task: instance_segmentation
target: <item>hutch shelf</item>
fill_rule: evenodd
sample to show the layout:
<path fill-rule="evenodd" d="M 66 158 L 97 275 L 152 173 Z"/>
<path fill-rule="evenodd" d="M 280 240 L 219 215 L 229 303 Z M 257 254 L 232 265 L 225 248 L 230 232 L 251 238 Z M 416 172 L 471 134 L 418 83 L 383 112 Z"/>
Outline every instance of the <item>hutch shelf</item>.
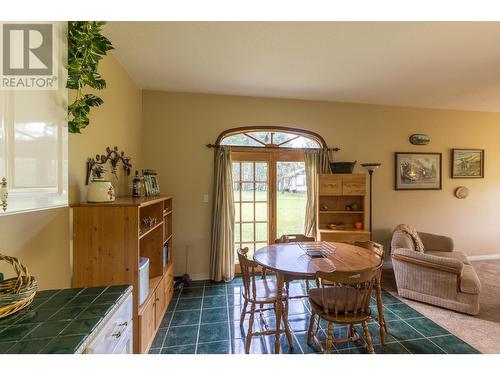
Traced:
<path fill-rule="evenodd" d="M 317 221 L 318 225 L 318 234 L 317 238 L 324 241 L 343 242 L 351 243 L 355 241 L 366 241 L 370 240 L 370 233 L 366 228 L 366 214 L 365 210 L 366 204 L 366 174 L 319 174 L 318 213 Z M 331 224 L 344 224 L 344 229 L 331 229 L 328 225 Z M 362 229 L 355 229 L 355 222 L 362 223 Z"/>
<path fill-rule="evenodd" d="M 173 296 L 173 253 L 172 240 L 173 198 L 168 196 L 137 198 L 123 197 L 109 203 L 85 203 L 73 205 L 73 287 L 90 287 L 129 284 L 133 286 L 133 321 L 134 353 L 147 353 L 160 326 L 163 317 Z M 149 257 L 149 294 L 140 306 L 138 297 L 139 285 L 139 257 Z M 147 218 L 153 225 L 146 227 L 143 220 Z"/>

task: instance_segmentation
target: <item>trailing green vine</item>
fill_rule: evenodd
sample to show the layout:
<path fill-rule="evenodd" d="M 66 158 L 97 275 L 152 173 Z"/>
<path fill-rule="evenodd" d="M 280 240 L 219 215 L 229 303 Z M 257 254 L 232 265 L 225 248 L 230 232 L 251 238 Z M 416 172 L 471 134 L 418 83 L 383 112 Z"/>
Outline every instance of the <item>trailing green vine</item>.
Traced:
<path fill-rule="evenodd" d="M 100 90 L 106 87 L 106 83 L 102 76 L 98 73 L 98 65 L 100 61 L 113 47 L 111 43 L 101 32 L 105 22 L 101 21 L 72 21 L 68 23 L 68 78 L 66 87 L 70 89 L 76 90 L 76 97 L 74 102 L 68 106 L 68 131 L 71 133 L 80 133 L 82 129 L 89 125 L 89 115 L 91 108 L 100 106 L 104 102 L 101 98 L 92 94 L 83 94 L 82 90 L 87 86 L 95 89 Z"/>

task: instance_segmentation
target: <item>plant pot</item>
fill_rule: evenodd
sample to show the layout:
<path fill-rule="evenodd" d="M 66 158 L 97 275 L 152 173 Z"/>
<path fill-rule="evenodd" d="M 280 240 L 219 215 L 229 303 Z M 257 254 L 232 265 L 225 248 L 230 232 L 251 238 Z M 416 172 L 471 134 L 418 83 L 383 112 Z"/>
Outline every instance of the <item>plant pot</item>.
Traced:
<path fill-rule="evenodd" d="M 115 191 L 113 186 L 110 181 L 95 179 L 90 182 L 88 186 L 87 197 L 87 201 L 90 203 L 100 203 L 111 202 L 115 201 Z"/>

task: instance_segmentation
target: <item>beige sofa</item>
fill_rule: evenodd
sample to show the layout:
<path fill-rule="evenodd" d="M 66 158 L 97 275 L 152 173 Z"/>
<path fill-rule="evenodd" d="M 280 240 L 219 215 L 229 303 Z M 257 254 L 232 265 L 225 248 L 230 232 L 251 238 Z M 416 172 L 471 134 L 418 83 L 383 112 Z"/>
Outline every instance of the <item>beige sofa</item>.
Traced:
<path fill-rule="evenodd" d="M 418 232 L 426 250 L 422 253 L 415 251 L 415 246 L 412 238 L 405 232 L 397 229 L 393 234 L 391 245 L 391 254 L 398 292 L 400 296 L 472 315 L 479 314 L 479 296 L 481 288 L 480 281 L 473 267 L 468 260 L 465 254 L 454 250 L 453 240 L 449 237 L 426 233 Z"/>

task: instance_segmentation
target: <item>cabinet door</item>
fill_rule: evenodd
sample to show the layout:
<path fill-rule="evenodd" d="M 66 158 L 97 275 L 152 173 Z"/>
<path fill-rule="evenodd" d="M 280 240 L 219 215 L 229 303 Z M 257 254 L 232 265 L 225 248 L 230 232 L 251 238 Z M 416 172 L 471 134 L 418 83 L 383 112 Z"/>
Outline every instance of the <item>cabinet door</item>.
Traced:
<path fill-rule="evenodd" d="M 165 310 L 167 309 L 170 302 L 173 296 L 174 281 L 173 270 L 173 266 L 170 266 L 164 279 L 164 284 L 166 295 L 166 303 Z"/>
<path fill-rule="evenodd" d="M 148 350 L 151 343 L 154 337 L 156 330 L 156 302 L 155 293 L 152 293 L 150 297 L 147 301 L 142 312 L 139 316 L 139 342 L 140 352 L 144 353 Z"/>
<path fill-rule="evenodd" d="M 359 174 L 355 174 L 351 175 L 343 175 L 342 185 L 343 195 L 350 196 L 360 196 L 366 194 L 366 179 L 365 175 Z"/>
<path fill-rule="evenodd" d="M 164 283 L 165 277 L 164 277 L 158 286 L 156 293 L 156 302 L 155 309 L 156 313 L 155 330 L 157 330 L 161 324 L 166 309 L 166 305 L 167 295 L 166 290 L 164 287 Z"/>
<path fill-rule="evenodd" d="M 319 195 L 342 195 L 342 176 L 336 175 L 323 175 L 323 174 L 319 176 Z"/>

